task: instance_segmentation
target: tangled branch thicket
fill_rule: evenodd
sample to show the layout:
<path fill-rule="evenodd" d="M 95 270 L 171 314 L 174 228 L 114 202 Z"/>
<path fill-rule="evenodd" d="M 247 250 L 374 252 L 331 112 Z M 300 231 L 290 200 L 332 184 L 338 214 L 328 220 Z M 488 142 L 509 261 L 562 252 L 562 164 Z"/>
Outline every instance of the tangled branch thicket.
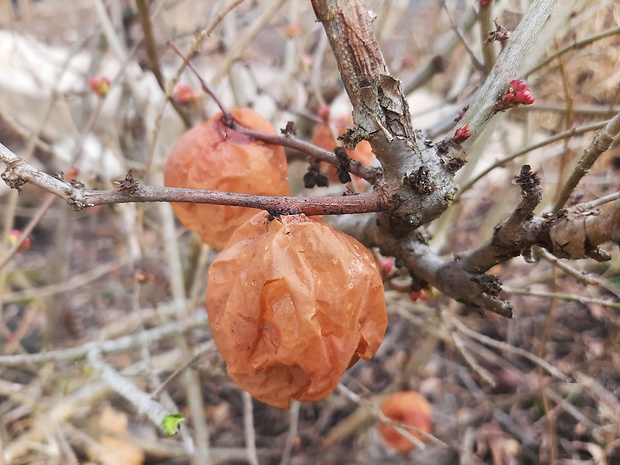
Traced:
<path fill-rule="evenodd" d="M 614 1 L 448 2 L 388 2 L 337 0 L 246 2 L 240 1 L 32 2 L 27 0 L 0 7 L 0 159 L 4 165 L 0 265 L 0 464 L 26 463 L 360 463 L 614 464 L 620 462 L 620 380 L 618 248 L 620 241 L 620 195 L 618 187 L 620 117 L 618 55 L 620 7 Z M 169 201 L 253 207 L 269 211 L 270 219 L 292 214 L 327 215 L 330 222 L 372 250 L 382 271 L 389 318 L 388 331 L 374 359 L 351 366 L 329 398 L 280 411 L 252 399 L 230 382 L 204 314 L 206 274 L 217 253 L 174 221 Z M 292 197 L 274 197 L 162 187 L 166 156 L 185 130 L 220 111 L 223 126 L 253 140 L 286 147 Z M 404 390 L 420 391 L 433 408 L 433 435 L 391 420 L 378 408 L 386 394 Z M 351 114 L 353 119 L 334 150 L 307 143 L 315 126 L 328 124 L 331 131 Z M 277 136 L 243 127 L 229 112 L 230 108 L 252 108 L 281 130 Z M 404 456 L 382 442 L 375 423 L 394 425 L 417 449 Z M 368 141 L 377 160 L 375 167 L 348 158 L 359 142 Z M 326 187 L 328 175 L 322 163 L 332 164 L 342 184 Z"/>

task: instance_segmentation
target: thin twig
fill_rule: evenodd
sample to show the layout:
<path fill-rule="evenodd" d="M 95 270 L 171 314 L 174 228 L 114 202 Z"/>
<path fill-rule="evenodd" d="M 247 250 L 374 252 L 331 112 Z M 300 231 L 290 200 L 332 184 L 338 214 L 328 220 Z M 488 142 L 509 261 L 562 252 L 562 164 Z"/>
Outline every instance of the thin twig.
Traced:
<path fill-rule="evenodd" d="M 560 49 L 551 55 L 546 59 L 537 64 L 524 73 L 525 77 L 542 68 L 554 60 L 571 51 L 580 49 L 597 41 L 620 33 L 620 27 L 616 27 L 604 31 L 568 45 Z"/>
<path fill-rule="evenodd" d="M 475 177 L 461 186 L 456 196 L 455 201 L 459 199 L 462 195 L 481 179 L 495 169 L 502 166 L 511 161 L 534 150 L 564 139 L 569 139 L 574 136 L 584 134 L 604 127 L 610 121 L 603 121 L 576 128 L 572 128 L 557 134 L 542 141 L 532 144 L 510 154 L 505 157 L 498 160 Z"/>
<path fill-rule="evenodd" d="M 557 426 L 555 417 L 550 414 L 550 403 L 546 392 L 543 375 L 542 366 L 538 364 L 537 369 L 537 373 L 541 398 L 545 415 L 544 417 L 547 424 L 549 457 L 550 465 L 557 465 L 558 443 L 556 433 Z M 538 347 L 537 354 L 540 359 L 544 358 L 545 353 L 547 346 L 547 342 L 551 333 L 557 307 L 557 300 L 552 298 L 548 309 Z M 554 293 L 557 286 L 557 279 L 553 279 Z M 556 278 L 557 272 L 554 269 L 554 278 Z"/>
<path fill-rule="evenodd" d="M 297 435 L 300 409 L 301 403 L 293 399 L 291 406 L 290 412 L 289 429 L 286 440 L 282 455 L 280 462 L 280 465 L 289 465 L 291 454 Z"/>
<path fill-rule="evenodd" d="M 503 286 L 504 291 L 510 294 L 515 294 L 532 296 L 576 302 L 596 304 L 615 309 L 620 309 L 620 303 L 610 301 L 603 299 L 599 299 L 576 295 L 556 292 L 534 291 L 519 289 Z"/>
<path fill-rule="evenodd" d="M 29 354 L 0 356 L 0 366 L 9 367 L 28 366 L 42 364 L 47 362 L 77 360 L 85 358 L 90 350 L 96 349 L 102 354 L 124 351 L 153 343 L 160 340 L 179 335 L 196 328 L 203 327 L 208 323 L 205 315 L 194 318 L 168 324 L 127 336 L 116 339 L 100 342 L 90 342 L 80 346 L 67 349 Z"/>
<path fill-rule="evenodd" d="M 294 214 L 319 215 L 376 212 L 388 210 L 389 204 L 379 189 L 373 192 L 347 196 L 318 198 L 265 196 L 205 190 L 136 185 L 130 194 L 116 190 L 97 191 L 78 188 L 45 173 L 25 162 L 0 143 L 0 160 L 8 165 L 5 173 L 16 180 L 27 181 L 40 187 L 64 199 L 76 209 L 108 204 L 142 202 L 187 202 L 250 207 L 269 211 L 278 214 Z"/>
<path fill-rule="evenodd" d="M 253 404 L 252 397 L 248 392 L 243 391 L 242 394 L 244 414 L 244 427 L 245 439 L 247 454 L 247 460 L 250 465 L 260 465 L 257 454 L 256 445 L 256 434 L 254 426 Z"/>
<path fill-rule="evenodd" d="M 596 285 L 600 286 L 603 285 L 602 281 L 598 278 L 586 274 L 567 265 L 547 250 L 537 246 L 534 251 L 536 255 L 556 267 L 583 284 L 590 285 Z"/>
<path fill-rule="evenodd" d="M 497 58 L 492 44 L 487 40 L 489 36 L 489 32 L 493 30 L 492 19 L 492 14 L 493 2 L 489 1 L 484 3 L 480 1 L 479 15 L 480 37 L 483 59 L 484 59 L 483 68 L 485 74 L 489 74 L 495 63 Z"/>
<path fill-rule="evenodd" d="M 158 399 L 159 397 L 171 382 L 177 378 L 181 374 L 191 365 L 207 354 L 213 352 L 215 349 L 214 341 L 210 339 L 210 341 L 190 358 L 186 360 L 183 364 L 174 370 L 161 384 L 156 390 L 152 392 L 151 397 L 154 399 Z"/>
<path fill-rule="evenodd" d="M 204 92 L 211 96 L 218 106 L 222 112 L 224 117 L 228 119 L 232 118 L 230 111 L 227 107 L 219 97 L 218 95 L 208 82 L 204 80 L 198 71 L 190 60 L 191 55 L 185 56 L 172 39 L 168 39 L 167 43 L 175 52 L 178 56 L 182 58 L 185 65 L 187 65 L 198 79 Z"/>
<path fill-rule="evenodd" d="M 5 294 L 2 300 L 6 303 L 15 302 L 26 299 L 31 299 L 47 297 L 79 288 L 89 283 L 106 275 L 114 272 L 132 261 L 128 258 L 121 258 L 121 259 L 99 265 L 83 273 L 78 274 L 67 280 L 57 283 L 32 289 L 23 290 Z"/>
<path fill-rule="evenodd" d="M 448 16 L 452 29 L 457 37 L 464 47 L 475 69 L 484 71 L 485 67 L 476 56 L 458 27 L 454 21 L 450 12 L 445 2 L 442 2 L 442 5 L 445 11 Z M 481 30 L 483 27 L 481 24 Z M 488 70 L 485 71 L 488 72 Z"/>
<path fill-rule="evenodd" d="M 342 383 L 339 383 L 337 390 L 358 405 L 362 406 L 374 417 L 379 421 L 393 427 L 402 435 L 419 449 L 424 451 L 428 446 L 410 432 L 412 432 L 433 443 L 445 447 L 449 447 L 449 445 L 435 436 L 426 432 L 419 428 L 403 423 L 392 420 L 385 415 L 379 408 L 376 403 L 363 398 L 352 391 Z"/>
<path fill-rule="evenodd" d="M 597 207 L 606 203 L 612 202 L 620 199 L 620 191 L 599 198 L 591 201 L 576 205 L 572 209 L 573 211 L 578 212 L 584 212 L 590 210 L 592 210 Z"/>
<path fill-rule="evenodd" d="M 223 62 L 211 80 L 212 85 L 217 86 L 224 77 L 228 75 L 230 69 L 233 64 L 239 57 L 243 53 L 247 50 L 250 43 L 254 38 L 263 28 L 267 24 L 272 20 L 276 13 L 285 2 L 285 0 L 272 0 L 272 2 L 266 5 L 260 15 L 254 17 L 249 27 L 244 35 L 239 38 L 234 49 L 229 51 L 225 57 Z"/>
<path fill-rule="evenodd" d="M 601 154 L 608 150 L 620 132 L 620 111 L 595 135 L 590 145 L 584 152 L 573 172 L 564 185 L 562 190 L 553 208 L 553 212 L 556 212 L 563 208 L 581 179 L 585 176 Z"/>
<path fill-rule="evenodd" d="M 43 200 L 36 213 L 22 231 L 20 236 L 8 252 L 0 260 L 0 269 L 4 268 L 8 263 L 18 252 L 23 244 L 31 235 L 35 228 L 57 198 L 54 194 L 47 194 Z"/>
<path fill-rule="evenodd" d="M 162 423 L 165 417 L 171 414 L 160 404 L 152 400 L 151 396 L 142 391 L 134 384 L 124 377 L 104 361 L 102 354 L 95 346 L 87 352 L 87 357 L 94 371 L 111 387 L 119 394 L 135 406 L 140 414 L 147 416 L 154 424 L 163 429 Z"/>
<path fill-rule="evenodd" d="M 327 162 L 338 167 L 338 159 L 334 153 L 297 138 L 290 135 L 282 135 L 270 134 L 244 127 L 235 122 L 232 126 L 234 130 L 255 139 L 271 144 L 295 149 L 316 159 Z M 350 160 L 349 172 L 365 180 L 372 184 L 376 184 L 381 177 L 381 169 L 365 165 L 355 160 Z"/>
<path fill-rule="evenodd" d="M 458 333 L 451 331 L 450 336 L 456 349 L 463 357 L 472 370 L 480 376 L 481 378 L 488 386 L 493 387 L 497 386 L 497 382 L 492 374 L 478 363 L 477 361 L 469 351 Z"/>
<path fill-rule="evenodd" d="M 496 340 L 472 330 L 458 318 L 451 315 L 447 312 L 443 312 L 453 325 L 460 331 L 467 336 L 484 344 L 512 354 L 526 358 L 536 364 L 541 366 L 552 375 L 564 381 L 568 381 L 569 380 L 568 376 L 552 365 L 528 351 L 511 345 L 505 342 Z"/>
<path fill-rule="evenodd" d="M 158 208 L 162 225 L 161 231 L 164 240 L 166 257 L 168 264 L 167 270 L 173 299 L 177 304 L 177 318 L 180 320 L 191 316 L 192 310 L 188 307 L 182 269 L 180 248 L 176 236 L 175 218 L 170 205 L 162 204 Z M 198 465 L 211 465 L 209 435 L 206 417 L 204 410 L 204 397 L 198 373 L 190 366 L 183 373 L 183 377 L 188 407 L 191 414 L 193 429 L 192 435 L 194 443 L 196 460 Z M 177 343 L 184 359 L 191 359 L 190 338 L 180 337 Z"/>
<path fill-rule="evenodd" d="M 478 138 L 490 120 L 497 113 L 495 108 L 497 96 L 504 93 L 510 81 L 519 76 L 519 68 L 525 56 L 540 52 L 530 49 L 544 28 L 546 22 L 557 0 L 534 0 L 531 4 L 512 35 L 511 39 L 501 55 L 501 60 L 497 61 L 484 83 L 477 91 L 469 109 L 461 121 L 461 125 L 468 124 L 471 132 L 470 136 L 463 144 L 463 148 L 467 151 Z"/>

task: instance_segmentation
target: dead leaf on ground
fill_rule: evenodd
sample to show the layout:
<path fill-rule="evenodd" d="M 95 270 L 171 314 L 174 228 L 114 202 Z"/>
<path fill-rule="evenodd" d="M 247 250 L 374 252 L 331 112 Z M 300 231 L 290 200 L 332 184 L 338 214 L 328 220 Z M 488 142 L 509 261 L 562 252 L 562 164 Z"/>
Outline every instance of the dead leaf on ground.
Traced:
<path fill-rule="evenodd" d="M 105 432 L 116 433 L 120 435 L 128 435 L 128 418 L 126 414 L 109 407 L 102 411 L 98 422 L 99 426 L 104 432 L 100 440 L 103 452 L 97 458 L 102 465 L 140 465 L 145 461 L 144 452 L 132 443 L 116 436 L 106 435 Z"/>

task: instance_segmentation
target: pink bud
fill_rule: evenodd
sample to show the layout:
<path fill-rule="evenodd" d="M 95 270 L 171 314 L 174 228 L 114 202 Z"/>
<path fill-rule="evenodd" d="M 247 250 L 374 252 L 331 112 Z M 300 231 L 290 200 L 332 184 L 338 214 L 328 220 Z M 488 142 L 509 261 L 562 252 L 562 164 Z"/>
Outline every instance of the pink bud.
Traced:
<path fill-rule="evenodd" d="M 301 32 L 301 27 L 298 22 L 293 21 L 288 24 L 285 29 L 285 33 L 287 37 L 292 38 L 300 36 L 302 31 Z"/>
<path fill-rule="evenodd" d="M 434 292 L 431 287 L 423 289 L 419 291 L 414 291 L 410 292 L 409 296 L 411 301 L 415 302 L 419 299 L 423 301 L 427 301 L 431 298 L 434 297 Z"/>
<path fill-rule="evenodd" d="M 508 94 L 512 95 L 511 101 L 517 104 L 521 104 L 528 105 L 534 103 L 534 99 L 525 81 L 521 79 L 517 80 L 512 80 L 509 85 Z"/>
<path fill-rule="evenodd" d="M 93 77 L 88 78 L 88 83 L 91 90 L 100 98 L 104 96 L 109 92 L 110 88 L 110 81 L 106 76 L 100 77 Z"/>
<path fill-rule="evenodd" d="M 10 231 L 8 239 L 11 246 L 15 245 L 20 239 L 22 235 L 22 231 L 15 229 Z M 29 237 L 23 241 L 20 245 L 18 249 L 19 252 L 26 250 L 30 248 L 33 242 L 32 238 Z"/>
<path fill-rule="evenodd" d="M 318 109 L 318 115 L 322 120 L 327 121 L 329 120 L 330 114 L 330 110 L 329 106 L 325 105 Z"/>
<path fill-rule="evenodd" d="M 394 259 L 392 258 L 383 258 L 378 262 L 378 266 L 382 273 L 382 274 L 387 275 L 386 276 L 391 274 L 394 270 Z"/>
<path fill-rule="evenodd" d="M 456 130 L 453 140 L 458 143 L 461 143 L 468 139 L 471 135 L 471 132 L 468 127 L 467 123 Z"/>
<path fill-rule="evenodd" d="M 79 169 L 75 167 L 72 167 L 67 171 L 66 178 L 70 180 L 76 178 L 79 174 Z"/>
<path fill-rule="evenodd" d="M 504 94 L 499 97 L 495 105 L 495 111 L 501 111 L 521 105 L 529 105 L 534 103 L 534 99 L 525 81 L 520 79 L 516 79 L 511 81 L 510 81 L 508 89 Z"/>
<path fill-rule="evenodd" d="M 174 98 L 180 103 L 185 104 L 194 102 L 197 98 L 192 89 L 189 85 L 182 83 L 178 83 L 174 90 Z"/>

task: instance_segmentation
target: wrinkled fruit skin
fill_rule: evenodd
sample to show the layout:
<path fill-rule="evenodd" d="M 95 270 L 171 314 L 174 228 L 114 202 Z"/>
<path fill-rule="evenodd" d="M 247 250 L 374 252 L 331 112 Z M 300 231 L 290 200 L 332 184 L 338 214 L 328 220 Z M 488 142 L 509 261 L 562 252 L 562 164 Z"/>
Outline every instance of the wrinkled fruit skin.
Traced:
<path fill-rule="evenodd" d="M 177 143 L 169 156 L 165 170 L 164 182 L 167 187 L 179 187 L 274 196 L 286 196 L 290 193 L 287 178 L 287 163 L 283 148 L 253 140 L 228 128 L 220 122 L 221 113 L 187 131 Z M 187 228 L 198 233 L 204 242 L 219 250 L 224 247 L 238 226 L 257 213 L 257 210 L 252 208 L 187 203 L 171 203 L 172 207 L 179 221 Z M 234 119 L 242 125 L 252 129 L 275 134 L 273 126 L 254 111 L 247 109 L 231 110 Z"/>
<path fill-rule="evenodd" d="M 259 400 L 278 408 L 288 408 L 292 399 L 307 402 L 323 399 L 336 388 L 344 372 L 360 358 L 370 359 L 378 348 L 385 334 L 387 319 L 382 279 L 371 253 L 356 240 L 330 226 L 321 219 L 296 214 L 269 221 L 267 212 L 261 212 L 237 230 L 228 245 L 210 266 L 207 288 L 207 311 L 215 342 L 227 365 L 228 373 L 236 384 Z"/>
<path fill-rule="evenodd" d="M 431 433 L 432 427 L 432 407 L 425 397 L 414 391 L 402 391 L 391 395 L 384 400 L 381 405 L 381 410 L 385 416 L 394 421 L 416 427 L 427 433 Z M 380 433 L 386 445 L 396 450 L 401 453 L 406 453 L 414 449 L 415 445 L 391 426 L 382 423 L 377 425 Z M 426 439 L 415 433 L 410 431 L 411 434 L 425 443 Z"/>

